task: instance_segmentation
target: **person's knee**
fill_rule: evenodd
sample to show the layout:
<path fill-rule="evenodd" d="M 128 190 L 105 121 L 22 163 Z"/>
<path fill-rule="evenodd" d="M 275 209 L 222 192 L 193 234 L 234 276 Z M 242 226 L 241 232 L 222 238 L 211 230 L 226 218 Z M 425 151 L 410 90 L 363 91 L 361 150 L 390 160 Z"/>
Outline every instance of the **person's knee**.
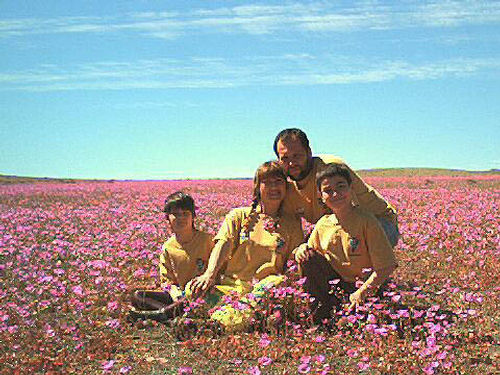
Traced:
<path fill-rule="evenodd" d="M 135 290 L 133 291 L 132 291 L 130 296 L 133 301 L 138 300 L 139 300 L 141 295 L 141 291 L 139 290 Z"/>

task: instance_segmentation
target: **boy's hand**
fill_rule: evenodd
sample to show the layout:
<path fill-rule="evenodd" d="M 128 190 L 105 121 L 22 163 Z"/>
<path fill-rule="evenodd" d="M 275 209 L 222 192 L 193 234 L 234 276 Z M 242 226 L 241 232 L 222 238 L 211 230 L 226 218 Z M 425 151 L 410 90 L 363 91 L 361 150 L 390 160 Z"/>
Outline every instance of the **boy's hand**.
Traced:
<path fill-rule="evenodd" d="M 350 294 L 349 298 L 350 304 L 348 308 L 350 310 L 351 310 L 357 307 L 363 303 L 364 299 L 364 292 L 360 289 L 359 289 L 354 292 L 355 293 Z"/>
<path fill-rule="evenodd" d="M 295 259 L 299 264 L 308 260 L 309 260 L 314 253 L 314 249 L 308 247 L 307 243 L 305 243 L 298 246 L 295 251 Z"/>

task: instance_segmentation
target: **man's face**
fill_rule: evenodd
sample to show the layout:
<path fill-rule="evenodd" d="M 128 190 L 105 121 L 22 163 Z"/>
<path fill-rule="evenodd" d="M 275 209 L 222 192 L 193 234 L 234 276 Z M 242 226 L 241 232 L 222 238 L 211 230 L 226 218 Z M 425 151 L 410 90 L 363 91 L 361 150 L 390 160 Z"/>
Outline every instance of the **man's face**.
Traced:
<path fill-rule="evenodd" d="M 312 165 L 312 158 L 310 150 L 305 149 L 300 140 L 290 139 L 284 142 L 281 140 L 278 141 L 277 146 L 278 159 L 286 174 L 294 180 L 299 181 L 305 178 L 310 172 Z"/>

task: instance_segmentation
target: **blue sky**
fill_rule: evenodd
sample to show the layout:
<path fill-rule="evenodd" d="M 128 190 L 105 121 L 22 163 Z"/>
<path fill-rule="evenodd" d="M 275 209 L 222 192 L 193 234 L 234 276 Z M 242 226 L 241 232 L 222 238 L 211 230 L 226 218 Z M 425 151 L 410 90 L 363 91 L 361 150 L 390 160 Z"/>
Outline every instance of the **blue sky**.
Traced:
<path fill-rule="evenodd" d="M 500 167 L 500 1 L 269 1 L 161 1 L 157 0 L 83 1 L 45 1 L 1 0 L 0 9 L 0 173 L 35 176 L 90 178 L 147 179 L 251 176 L 259 163 L 273 158 L 272 143 L 276 134 L 285 127 L 300 127 L 308 133 L 314 153 L 331 153 L 343 157 L 352 168 L 431 167 L 483 170 Z"/>

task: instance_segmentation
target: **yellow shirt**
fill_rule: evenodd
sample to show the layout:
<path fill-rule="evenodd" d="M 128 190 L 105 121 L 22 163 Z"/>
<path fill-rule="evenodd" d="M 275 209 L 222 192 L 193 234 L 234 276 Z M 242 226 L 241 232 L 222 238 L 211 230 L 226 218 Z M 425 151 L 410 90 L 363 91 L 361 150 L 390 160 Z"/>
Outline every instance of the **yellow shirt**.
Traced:
<path fill-rule="evenodd" d="M 313 157 L 313 168 L 307 177 L 300 182 L 300 187 L 296 181 L 288 180 L 286 197 L 283 203 L 283 211 L 289 214 L 304 218 L 311 223 L 315 223 L 326 213 L 326 209 L 320 202 L 320 194 L 316 186 L 316 174 L 327 166 L 323 160 L 318 157 Z M 328 156 L 328 163 L 337 163 L 342 164 L 348 168 L 352 181 L 353 203 L 379 217 L 384 217 L 397 226 L 397 217 L 395 209 L 372 187 L 364 182 L 358 174 L 352 170 L 344 163 L 342 159 L 332 156 Z"/>
<path fill-rule="evenodd" d="M 187 282 L 205 271 L 213 245 L 212 236 L 209 234 L 201 231 L 195 230 L 194 236 L 189 243 L 182 245 L 177 241 L 175 235 L 171 236 L 162 246 L 162 252 L 160 256 L 160 276 L 162 284 L 178 285 L 183 289 Z"/>
<path fill-rule="evenodd" d="M 278 220 L 278 226 L 274 220 L 260 214 L 259 210 L 251 212 L 251 207 L 233 209 L 226 217 L 214 241 L 221 240 L 230 242 L 230 255 L 224 273 L 224 277 L 245 282 L 250 282 L 255 278 L 260 280 L 270 275 L 274 275 L 283 273 L 286 263 L 295 247 L 304 241 L 300 220 L 292 216 L 282 215 Z"/>
<path fill-rule="evenodd" d="M 354 207 L 350 214 L 346 217 L 341 226 L 335 215 L 325 215 L 318 221 L 308 241 L 308 245 L 325 256 L 335 270 L 345 281 L 354 282 L 358 279 L 366 279 L 372 272 L 363 272 L 363 269 L 379 270 L 390 266 L 397 265 L 393 250 L 384 232 L 377 219 L 370 213 L 358 207 Z"/>

